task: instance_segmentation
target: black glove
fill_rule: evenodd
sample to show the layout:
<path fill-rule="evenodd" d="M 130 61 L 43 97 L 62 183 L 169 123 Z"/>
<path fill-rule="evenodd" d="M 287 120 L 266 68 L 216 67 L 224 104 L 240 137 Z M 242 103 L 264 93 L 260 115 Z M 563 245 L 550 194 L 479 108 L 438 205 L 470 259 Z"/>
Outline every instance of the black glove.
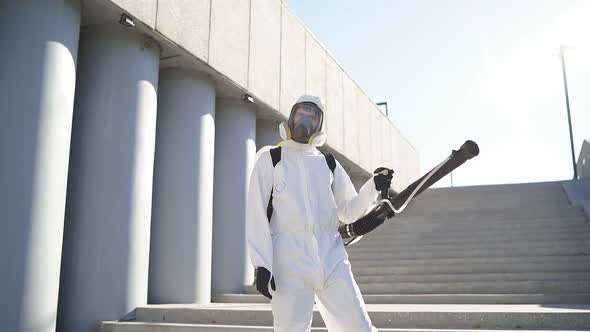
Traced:
<path fill-rule="evenodd" d="M 268 285 L 270 278 L 271 287 L 274 292 L 276 288 L 274 280 L 274 277 L 271 278 L 271 274 L 266 268 L 262 267 L 257 267 L 256 272 L 256 288 L 261 294 L 270 299 L 273 299 L 269 292 Z"/>
<path fill-rule="evenodd" d="M 390 188 L 394 170 L 383 167 L 379 167 L 374 171 L 374 175 L 375 174 L 373 178 L 375 183 L 375 187 L 377 191 L 382 192 L 382 191 Z"/>

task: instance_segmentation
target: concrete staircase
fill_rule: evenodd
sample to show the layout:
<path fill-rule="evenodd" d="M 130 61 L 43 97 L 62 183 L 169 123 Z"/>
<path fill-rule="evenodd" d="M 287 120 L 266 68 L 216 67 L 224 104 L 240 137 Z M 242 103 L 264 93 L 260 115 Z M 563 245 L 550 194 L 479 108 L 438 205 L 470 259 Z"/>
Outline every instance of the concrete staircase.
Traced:
<path fill-rule="evenodd" d="M 417 198 L 405 211 L 348 249 L 356 279 L 362 291 L 374 324 L 381 331 L 524 330 L 590 330 L 590 224 L 582 208 L 570 205 L 561 182 L 430 189 Z M 245 294 L 226 294 L 216 297 L 212 305 L 182 305 L 148 306 L 136 309 L 136 322 L 102 322 L 102 332 L 163 331 L 272 331 L 272 316 L 268 301 L 248 286 Z M 325 331 L 319 312 L 314 311 L 313 331 Z"/>

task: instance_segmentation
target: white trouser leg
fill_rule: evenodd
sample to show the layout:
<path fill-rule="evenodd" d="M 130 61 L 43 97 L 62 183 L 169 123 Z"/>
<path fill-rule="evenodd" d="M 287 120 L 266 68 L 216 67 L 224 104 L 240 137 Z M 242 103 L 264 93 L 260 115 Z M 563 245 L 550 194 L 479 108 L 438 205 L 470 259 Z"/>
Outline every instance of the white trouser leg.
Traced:
<path fill-rule="evenodd" d="M 288 285 L 291 287 L 285 287 L 286 283 L 277 281 L 277 291 L 270 290 L 272 297 L 271 303 L 272 307 L 274 332 L 309 332 L 311 329 L 311 323 L 313 315 L 314 291 L 310 284 L 302 282 L 297 283 L 297 287 L 292 287 L 295 285 Z"/>
<path fill-rule="evenodd" d="M 372 332 L 378 330 L 372 324 L 367 312 L 365 304 L 359 289 L 353 277 L 349 260 L 343 260 L 335 269 L 328 278 L 323 289 L 316 292 L 318 307 L 329 332 Z"/>

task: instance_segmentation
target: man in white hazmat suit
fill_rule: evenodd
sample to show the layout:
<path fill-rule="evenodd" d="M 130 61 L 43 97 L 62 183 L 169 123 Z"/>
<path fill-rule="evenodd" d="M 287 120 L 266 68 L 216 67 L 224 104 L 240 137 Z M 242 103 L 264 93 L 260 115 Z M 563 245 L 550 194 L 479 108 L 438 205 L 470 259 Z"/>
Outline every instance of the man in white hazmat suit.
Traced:
<path fill-rule="evenodd" d="M 327 164 L 328 158 L 315 148 L 324 144 L 326 136 L 322 129 L 324 107 L 319 97 L 303 95 L 293 106 L 288 122 L 280 124 L 280 133 L 284 143 L 279 151 L 280 157 L 278 163 L 270 150 L 260 151 L 251 176 L 248 193 L 246 232 L 250 256 L 257 273 L 256 280 L 257 289 L 271 300 L 275 331 L 310 331 L 314 300 L 315 296 L 321 314 L 330 332 L 343 331 L 359 332 L 376 330 L 368 316 L 364 301 L 351 271 L 351 266 L 341 237 L 338 231 L 339 221 L 350 224 L 363 216 L 369 206 L 373 204 L 381 190 L 390 186 L 391 176 L 378 175 L 367 181 L 357 193 L 350 179 L 340 164 L 336 160 L 333 172 Z M 267 210 L 271 199 L 272 213 L 269 223 Z"/>

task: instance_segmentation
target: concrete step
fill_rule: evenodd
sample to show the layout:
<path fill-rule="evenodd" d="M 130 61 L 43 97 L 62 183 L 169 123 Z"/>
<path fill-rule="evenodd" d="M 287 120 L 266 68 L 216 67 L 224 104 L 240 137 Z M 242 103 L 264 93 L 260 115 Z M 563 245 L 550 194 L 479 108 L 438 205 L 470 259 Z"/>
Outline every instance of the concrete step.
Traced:
<path fill-rule="evenodd" d="M 416 198 L 415 202 L 427 201 L 428 202 L 460 202 L 472 200 L 484 200 L 488 202 L 494 202 L 510 200 L 520 200 L 530 202 L 549 200 L 567 200 L 567 196 L 561 184 L 553 186 L 551 189 L 545 188 L 512 188 L 507 190 L 506 188 L 497 188 L 489 190 L 480 186 L 469 191 L 456 188 L 432 188 L 425 191 Z"/>
<path fill-rule="evenodd" d="M 99 332 L 248 332 L 273 331 L 272 326 L 217 325 L 201 324 L 185 324 L 163 323 L 129 322 L 121 322 L 109 321 L 107 322 L 102 322 L 100 326 Z M 463 329 L 459 330 L 453 329 L 408 329 L 386 328 L 380 328 L 379 332 L 468 332 Z M 533 330 L 525 330 L 520 329 L 516 330 L 477 330 L 481 332 L 533 332 Z M 310 330 L 313 332 L 320 332 L 329 331 L 324 327 L 315 327 Z M 568 332 L 577 332 L 569 330 Z"/>
<path fill-rule="evenodd" d="M 381 267 L 386 266 L 389 264 L 399 267 L 410 267 L 442 265 L 451 266 L 465 266 L 483 264 L 493 264 L 500 263 L 516 265 L 533 264 L 538 264 L 546 266 L 554 266 L 559 267 L 560 265 L 567 266 L 571 263 L 590 264 L 590 255 L 576 255 L 574 256 L 544 256 L 538 257 L 534 256 L 522 257 L 487 257 L 465 258 L 449 258 L 405 259 L 397 259 L 389 261 L 377 260 L 365 260 L 357 261 L 352 264 L 352 268 Z"/>
<path fill-rule="evenodd" d="M 376 234 L 397 234 L 431 232 L 443 232 L 450 233 L 454 232 L 477 231 L 485 232 L 490 231 L 509 231 L 539 229 L 544 229 L 549 231 L 554 230 L 573 228 L 581 228 L 590 227 L 590 222 L 584 218 L 580 217 L 564 218 L 557 218 L 554 217 L 545 219 L 518 220 L 514 219 L 506 220 L 486 220 L 481 222 L 469 221 L 448 221 L 444 222 L 439 219 L 428 224 L 424 223 L 415 223 L 409 219 L 389 219 L 377 229 Z"/>
<path fill-rule="evenodd" d="M 445 247 L 441 246 L 441 251 L 437 252 L 429 252 L 425 250 L 418 250 L 414 251 L 410 248 L 406 248 L 398 246 L 385 246 L 380 247 L 359 249 L 359 250 L 349 252 L 349 260 L 352 262 L 359 262 L 361 265 L 371 261 L 388 262 L 394 263 L 400 261 L 420 261 L 425 260 L 458 259 L 499 258 L 505 257 L 520 258 L 526 259 L 532 257 L 540 258 L 561 256 L 566 257 L 577 257 L 590 255 L 590 248 L 586 247 L 579 247 L 567 249 L 555 249 L 551 247 L 512 248 L 508 247 L 471 247 L 472 251 L 467 251 L 465 246 L 457 246 L 449 245 Z"/>
<path fill-rule="evenodd" d="M 359 283 L 359 288 L 363 294 L 505 294 L 518 293 L 533 294 L 556 293 L 568 293 L 573 294 L 581 292 L 586 293 L 590 293 L 590 280 L 582 280 L 566 281 L 561 280 L 557 281 L 471 281 L 449 282 L 427 282 L 413 283 L 405 282 L 383 283 Z"/>
<path fill-rule="evenodd" d="M 562 207 L 546 207 L 531 209 L 520 207 L 515 208 L 495 209 L 488 209 L 484 210 L 476 209 L 450 211 L 445 209 L 421 210 L 413 209 L 410 207 L 401 214 L 407 217 L 417 218 L 415 222 L 421 217 L 430 222 L 437 219 L 442 221 L 453 220 L 455 219 L 460 220 L 499 220 L 522 219 L 553 218 L 582 217 L 584 213 L 583 209 L 579 207 Z"/>
<path fill-rule="evenodd" d="M 543 228 L 531 229 L 497 230 L 479 231 L 481 230 L 472 230 L 467 228 L 462 231 L 453 230 L 453 231 L 410 232 L 398 233 L 394 232 L 388 233 L 377 232 L 368 234 L 367 239 L 371 239 L 372 242 L 416 240 L 417 239 L 427 241 L 434 239 L 438 240 L 443 239 L 469 238 L 470 239 L 476 238 L 509 239 L 515 238 L 519 239 L 534 238 L 549 238 L 554 237 L 558 238 L 569 237 L 576 235 L 583 238 L 590 239 L 590 223 L 588 226 L 547 229 Z"/>
<path fill-rule="evenodd" d="M 432 188 L 425 191 L 417 197 L 416 201 L 423 200 L 443 201 L 447 199 L 450 200 L 457 200 L 461 201 L 470 199 L 485 198 L 491 201 L 498 200 L 515 199 L 530 200 L 528 201 L 551 199 L 563 199 L 567 198 L 566 194 L 561 185 L 560 184 L 550 189 L 540 189 L 523 188 L 506 190 L 506 188 L 501 188 L 501 190 L 490 190 L 480 187 L 474 190 L 470 191 L 461 190 L 457 188 Z"/>
<path fill-rule="evenodd" d="M 100 326 L 99 332 L 248 332 L 273 331 L 272 326 L 217 325 L 201 324 L 185 324 L 163 323 L 129 322 L 123 322 L 109 321 L 107 322 L 102 322 Z M 386 328 L 380 328 L 379 332 L 468 332 L 463 329 L 459 330 L 453 329 L 408 329 Z M 481 332 L 533 332 L 533 330 L 525 330 L 520 329 L 516 330 L 477 330 Z M 315 327 L 311 329 L 312 332 L 329 331 L 325 327 Z M 567 332 L 576 332 L 570 330 Z"/>
<path fill-rule="evenodd" d="M 240 325 L 224 325 L 202 324 L 186 324 L 170 323 L 138 322 L 134 321 L 132 322 L 126 321 L 124 322 L 110 321 L 101 322 L 98 332 L 248 332 L 269 331 L 273 330 L 272 326 Z"/>
<path fill-rule="evenodd" d="M 477 206 L 488 209 L 490 205 L 502 207 L 509 206 L 534 206 L 546 204 L 560 205 L 571 205 L 565 193 L 535 193 L 534 195 L 524 196 L 517 196 L 504 194 L 494 195 L 446 195 L 448 196 L 439 195 L 432 197 L 420 195 L 410 203 L 417 209 L 428 208 L 437 208 L 441 209 Z"/>
<path fill-rule="evenodd" d="M 378 230 L 371 234 L 383 235 L 396 234 L 407 234 L 426 233 L 441 232 L 446 234 L 456 232 L 494 232 L 503 231 L 507 232 L 516 231 L 521 231 L 544 230 L 546 231 L 590 228 L 590 223 L 585 219 L 576 217 L 568 219 L 547 219 L 533 223 L 534 222 L 523 222 L 511 220 L 510 222 L 501 223 L 493 221 L 475 224 L 471 222 L 451 223 L 435 223 L 427 225 L 423 224 L 416 224 L 409 222 L 400 222 L 394 218 L 379 227 Z"/>
<path fill-rule="evenodd" d="M 584 252 L 590 240 L 582 240 L 560 241 L 551 242 L 534 240 L 514 242 L 481 241 L 476 243 L 459 243 L 427 244 L 417 243 L 400 245 L 394 242 L 387 245 L 371 245 L 370 237 L 365 237 L 356 244 L 346 247 L 348 253 L 353 256 L 358 254 L 367 255 L 372 255 L 380 253 L 384 255 L 394 254 L 399 253 L 402 257 L 408 254 L 421 253 L 433 254 L 439 252 L 443 253 L 457 251 L 484 250 L 495 250 L 506 249 L 523 250 L 529 248 L 533 253 L 536 249 L 543 248 L 559 249 L 564 248 L 574 248 Z M 438 258 L 438 255 L 433 256 Z"/>
<path fill-rule="evenodd" d="M 421 274 L 411 275 L 393 275 L 371 276 L 356 276 L 355 279 L 359 284 L 380 283 L 409 283 L 432 282 L 495 282 L 518 281 L 568 281 L 585 280 L 590 281 L 590 272 L 561 272 L 525 273 L 474 273 L 452 274 L 425 275 Z"/>
<path fill-rule="evenodd" d="M 560 281 L 553 280 L 541 281 L 505 281 L 483 282 L 478 280 L 465 282 L 413 282 L 359 283 L 359 287 L 364 295 L 396 294 L 397 295 L 426 295 L 439 294 L 454 295 L 477 294 L 558 294 L 564 295 L 565 294 L 575 295 L 577 293 L 586 294 L 590 294 L 590 289 L 588 289 L 588 280 L 580 279 L 582 280 Z M 253 285 L 244 286 L 244 292 L 248 294 L 260 294 Z"/>
<path fill-rule="evenodd" d="M 588 221 L 583 211 L 577 208 L 569 209 L 568 215 L 538 216 L 515 216 L 507 215 L 480 217 L 475 215 L 463 216 L 448 216 L 442 213 L 437 216 L 424 216 L 407 214 L 403 213 L 390 219 L 381 227 L 387 229 L 391 227 L 416 227 L 414 228 L 439 226 L 456 227 L 468 226 L 473 227 L 487 227 L 491 225 L 504 226 L 520 225 L 543 226 L 552 224 L 569 225 L 587 225 Z"/>
<path fill-rule="evenodd" d="M 474 194 L 486 195 L 503 194 L 521 196 L 529 196 L 531 192 L 538 193 L 563 193 L 562 181 L 554 181 L 550 182 L 520 183 L 487 185 L 467 186 L 455 187 L 451 188 L 447 187 L 439 188 L 431 188 L 424 191 L 419 197 L 446 197 L 455 195 L 458 197 L 462 195 L 467 196 L 471 196 Z"/>
<path fill-rule="evenodd" d="M 526 294 L 517 293 L 513 294 L 362 294 L 366 304 L 567 304 L 571 303 L 586 304 L 590 304 L 590 293 L 562 294 Z M 270 301 L 265 297 L 257 293 L 250 294 L 224 294 L 213 297 L 214 302 L 223 303 L 269 303 Z"/>
<path fill-rule="evenodd" d="M 581 241 L 590 239 L 590 232 L 566 233 L 550 232 L 548 233 L 529 234 L 507 233 L 502 235 L 498 235 L 494 237 L 486 237 L 484 233 L 472 237 L 460 236 L 453 236 L 426 238 L 396 238 L 396 237 L 376 239 L 370 236 L 358 243 L 358 247 L 367 249 L 374 248 L 397 248 L 415 245 L 423 246 L 428 245 L 452 244 L 459 245 L 485 243 L 491 244 L 495 243 L 503 247 L 508 246 L 512 243 L 522 242 L 529 241 L 527 242 L 543 241 L 558 242 Z"/>
<path fill-rule="evenodd" d="M 584 217 L 576 217 L 560 218 L 532 219 L 528 220 L 524 219 L 492 220 L 475 221 L 469 220 L 450 220 L 444 221 L 440 219 L 434 219 L 429 223 L 414 222 L 413 219 L 406 219 L 396 218 L 390 219 L 380 226 L 376 232 L 378 234 L 405 233 L 412 233 L 442 231 L 446 232 L 459 231 L 498 231 L 502 230 L 509 231 L 521 229 L 525 230 L 533 228 L 550 230 L 564 228 L 577 227 L 581 228 L 590 227 L 590 222 Z"/>
<path fill-rule="evenodd" d="M 377 328 L 474 329 L 560 329 L 564 330 L 583 329 L 590 327 L 590 305 L 451 305 L 422 305 L 368 304 L 367 308 L 372 321 Z M 272 326 L 272 316 L 269 304 L 229 304 L 215 303 L 208 305 L 155 305 L 136 308 L 136 321 L 145 322 L 192 324 L 246 325 L 255 324 L 261 326 Z M 324 327 L 323 323 L 318 311 L 315 308 L 312 323 L 314 327 Z"/>
<path fill-rule="evenodd" d="M 537 247 L 520 246 L 506 247 L 499 247 L 495 246 L 483 247 L 459 248 L 452 246 L 439 251 L 430 251 L 426 250 L 420 251 L 405 250 L 402 247 L 397 250 L 387 250 L 388 247 L 383 247 L 380 251 L 369 252 L 357 250 L 353 251 L 348 251 L 350 261 L 353 262 L 368 260 L 382 260 L 444 258 L 464 258 L 487 257 L 519 257 L 538 256 L 575 255 L 590 254 L 590 240 L 583 246 L 570 245 L 561 241 L 562 246 L 557 246 L 549 243 L 544 246 L 545 242 L 539 243 Z"/>
<path fill-rule="evenodd" d="M 370 233 L 365 237 L 374 239 L 409 238 L 420 236 L 421 237 L 456 237 L 475 236 L 483 234 L 501 235 L 506 234 L 538 234 L 567 233 L 586 232 L 590 231 L 590 223 L 586 222 L 575 225 L 560 225 L 556 224 L 550 225 L 529 225 L 525 226 L 515 225 L 508 225 L 501 226 L 497 224 L 495 228 L 489 227 L 480 227 L 477 225 L 471 225 L 467 224 L 459 226 L 452 226 L 443 224 L 433 225 L 430 228 L 418 227 L 411 225 L 388 225 L 386 224 Z"/>
<path fill-rule="evenodd" d="M 554 230 L 561 229 L 590 227 L 590 222 L 582 217 L 575 217 L 573 218 L 556 218 L 536 219 L 534 223 L 530 220 L 523 220 L 525 221 L 511 219 L 507 222 L 490 221 L 485 223 L 462 222 L 452 223 L 442 223 L 435 221 L 431 224 L 426 224 L 412 223 L 410 219 L 393 218 L 388 222 L 379 227 L 377 232 L 378 234 L 393 233 L 399 233 L 433 232 L 476 231 L 499 231 L 528 230 L 535 229 Z"/>
<path fill-rule="evenodd" d="M 422 261 L 418 263 L 383 265 L 359 266 L 357 261 L 351 266 L 355 276 L 368 275 L 417 274 L 440 274 L 463 273 L 480 273 L 525 272 L 529 273 L 536 272 L 590 272 L 590 259 L 586 256 L 572 257 L 568 259 L 559 259 L 553 260 L 549 259 L 537 260 L 520 261 L 510 258 L 499 259 L 495 258 L 469 259 L 469 262 L 463 262 L 468 259 L 451 260 L 451 261 L 443 259 L 431 262 Z"/>
<path fill-rule="evenodd" d="M 531 210 L 536 210 L 563 209 L 572 207 L 567 199 L 556 200 L 534 201 L 523 199 L 513 199 L 489 201 L 481 197 L 477 196 L 473 198 L 465 200 L 451 200 L 424 202 L 422 201 L 410 202 L 408 210 L 418 214 L 441 212 L 480 211 L 485 211 L 490 212 L 507 209 L 520 209 L 524 206 Z"/>

